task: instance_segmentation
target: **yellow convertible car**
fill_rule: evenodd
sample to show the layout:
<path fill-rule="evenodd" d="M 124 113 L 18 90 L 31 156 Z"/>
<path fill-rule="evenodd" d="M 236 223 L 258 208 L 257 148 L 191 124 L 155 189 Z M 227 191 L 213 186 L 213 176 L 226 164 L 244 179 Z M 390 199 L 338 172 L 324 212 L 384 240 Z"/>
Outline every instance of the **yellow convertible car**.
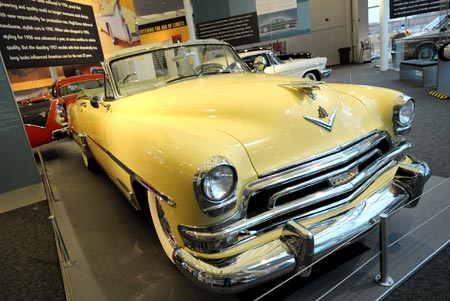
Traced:
<path fill-rule="evenodd" d="M 409 131 L 414 115 L 414 100 L 399 92 L 381 88 L 341 84 L 332 84 L 290 77 L 251 73 L 231 45 L 215 40 L 200 40 L 168 46 L 150 44 L 121 50 L 102 64 L 109 82 L 102 91 L 86 90 L 69 111 L 70 128 L 88 167 L 101 166 L 136 209 L 149 211 L 163 249 L 172 262 L 193 281 L 216 292 L 235 293 L 287 274 L 301 271 L 307 277 L 312 263 L 338 246 L 359 237 L 375 226 L 380 214 L 390 212 L 406 204 L 412 206 L 417 202 L 430 175 L 428 165 L 408 155 L 411 146 L 403 136 Z"/>

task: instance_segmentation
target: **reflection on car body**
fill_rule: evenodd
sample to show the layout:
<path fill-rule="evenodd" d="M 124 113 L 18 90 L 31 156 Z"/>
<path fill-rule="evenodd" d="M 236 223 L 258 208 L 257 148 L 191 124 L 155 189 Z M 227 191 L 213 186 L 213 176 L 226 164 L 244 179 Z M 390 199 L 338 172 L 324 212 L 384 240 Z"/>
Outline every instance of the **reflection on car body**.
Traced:
<path fill-rule="evenodd" d="M 374 226 L 373 222 L 382 213 L 388 213 L 408 203 L 415 205 L 430 174 L 429 165 L 407 154 L 411 146 L 404 136 L 410 129 L 414 114 L 414 99 L 399 92 L 382 88 L 341 84 L 329 84 L 292 77 L 252 73 L 230 45 L 216 40 L 199 40 L 170 46 L 145 45 L 121 50 L 103 64 L 111 85 L 99 96 L 89 97 L 88 91 L 69 108 L 70 128 L 80 148 L 83 161 L 89 169 L 100 165 L 135 209 L 150 212 L 158 237 L 167 256 L 186 276 L 205 288 L 224 293 L 234 293 L 302 269 L 305 276 L 311 271 L 309 265 L 335 248 L 364 234 Z M 126 83 L 120 79 L 135 72 L 137 79 Z"/>

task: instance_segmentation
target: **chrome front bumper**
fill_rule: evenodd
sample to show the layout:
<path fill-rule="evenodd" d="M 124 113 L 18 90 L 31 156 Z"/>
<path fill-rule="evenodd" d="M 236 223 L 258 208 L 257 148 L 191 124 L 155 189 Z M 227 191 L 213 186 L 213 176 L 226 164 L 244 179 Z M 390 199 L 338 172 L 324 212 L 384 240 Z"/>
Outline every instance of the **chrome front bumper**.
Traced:
<path fill-rule="evenodd" d="M 379 215 L 383 213 L 389 213 L 409 202 L 417 202 L 423 190 L 424 185 L 431 175 L 430 169 L 426 163 L 415 160 L 410 164 L 400 166 L 394 181 L 387 184 L 355 207 L 337 216 L 331 217 L 307 228 L 303 227 L 300 221 L 292 220 L 282 226 L 282 235 L 277 239 L 263 245 L 258 246 L 226 260 L 219 265 L 215 265 L 194 256 L 183 248 L 176 249 L 173 254 L 176 265 L 186 276 L 198 284 L 213 291 L 223 293 L 235 293 L 277 278 L 285 274 L 302 271 L 303 275 L 307 276 L 311 270 L 307 268 L 316 260 L 336 248 L 366 233 L 376 225 Z"/>

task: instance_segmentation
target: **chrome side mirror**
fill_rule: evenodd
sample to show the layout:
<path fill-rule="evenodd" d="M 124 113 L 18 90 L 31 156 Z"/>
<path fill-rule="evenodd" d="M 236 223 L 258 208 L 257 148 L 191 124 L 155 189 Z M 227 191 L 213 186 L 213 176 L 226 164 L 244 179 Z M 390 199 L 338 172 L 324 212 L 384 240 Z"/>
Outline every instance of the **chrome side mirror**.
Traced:
<path fill-rule="evenodd" d="M 104 106 L 105 108 L 110 109 L 108 108 L 112 105 L 104 102 L 102 97 L 97 95 L 97 96 L 92 97 L 90 101 L 91 106 L 98 109 L 100 104 Z"/>

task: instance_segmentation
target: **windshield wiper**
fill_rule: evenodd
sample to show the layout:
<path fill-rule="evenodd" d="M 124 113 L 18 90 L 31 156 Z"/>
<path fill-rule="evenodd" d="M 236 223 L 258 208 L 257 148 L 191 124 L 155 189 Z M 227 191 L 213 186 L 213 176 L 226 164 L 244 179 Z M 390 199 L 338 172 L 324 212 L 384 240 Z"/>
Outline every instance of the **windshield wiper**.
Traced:
<path fill-rule="evenodd" d="M 228 69 L 222 69 L 220 70 L 208 71 L 200 73 L 198 74 L 201 75 L 210 75 L 219 74 L 228 73 L 232 73 L 232 71 Z"/>
<path fill-rule="evenodd" d="M 186 75 L 180 76 L 176 78 L 172 79 L 166 81 L 166 83 L 169 83 L 185 79 L 195 77 L 195 78 L 198 77 L 198 74 L 189 74 L 191 75 Z"/>

